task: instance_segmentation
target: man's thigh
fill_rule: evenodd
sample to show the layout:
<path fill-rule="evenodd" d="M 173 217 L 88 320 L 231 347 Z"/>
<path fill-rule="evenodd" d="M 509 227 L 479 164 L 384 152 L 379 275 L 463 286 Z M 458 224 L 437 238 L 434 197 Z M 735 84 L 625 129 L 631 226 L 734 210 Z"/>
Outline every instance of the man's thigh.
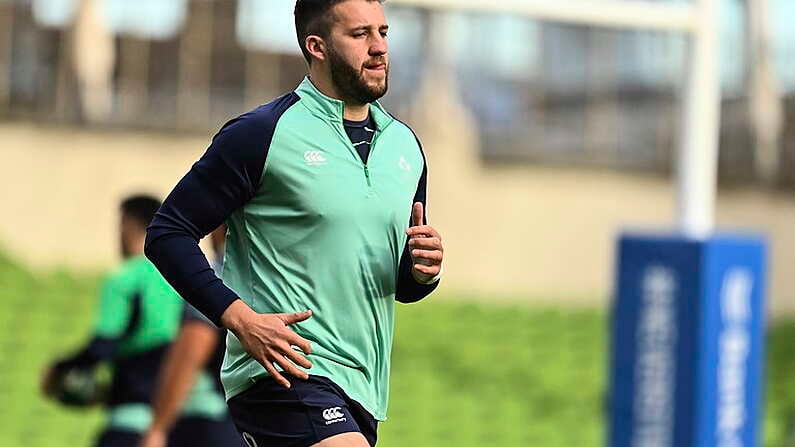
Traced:
<path fill-rule="evenodd" d="M 360 433 L 344 433 L 326 439 L 312 446 L 313 447 L 370 447 L 370 445 L 365 437 Z"/>
<path fill-rule="evenodd" d="M 306 381 L 293 378 L 291 382 L 293 386 L 289 389 L 283 387 L 270 378 L 264 378 L 242 393 L 232 398 L 228 403 L 231 415 L 244 440 L 249 447 L 310 447 L 325 441 L 333 442 L 351 439 L 363 440 L 364 444 L 319 444 L 323 446 L 357 446 L 369 447 L 375 444 L 375 432 L 370 436 L 374 441 L 368 443 L 359 424 L 362 419 L 354 402 L 348 400 L 342 391 L 328 379 L 312 376 Z M 369 434 L 370 426 L 363 429 Z"/>

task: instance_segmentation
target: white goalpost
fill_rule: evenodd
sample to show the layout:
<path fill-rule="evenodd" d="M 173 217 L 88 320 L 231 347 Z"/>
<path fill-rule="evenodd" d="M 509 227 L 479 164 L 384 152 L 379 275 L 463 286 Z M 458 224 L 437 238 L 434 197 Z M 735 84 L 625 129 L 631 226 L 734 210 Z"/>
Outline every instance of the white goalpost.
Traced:
<path fill-rule="evenodd" d="M 692 3 L 608 0 L 501 0 L 493 2 L 481 0 L 390 0 L 391 4 L 428 8 L 432 10 L 473 11 L 517 14 L 540 20 L 602 27 L 684 32 L 690 36 L 690 48 L 682 114 L 681 132 L 678 143 L 677 172 L 677 221 L 679 229 L 685 237 L 704 239 L 714 232 L 720 109 L 719 50 L 718 44 L 719 16 L 718 0 L 696 0 Z"/>

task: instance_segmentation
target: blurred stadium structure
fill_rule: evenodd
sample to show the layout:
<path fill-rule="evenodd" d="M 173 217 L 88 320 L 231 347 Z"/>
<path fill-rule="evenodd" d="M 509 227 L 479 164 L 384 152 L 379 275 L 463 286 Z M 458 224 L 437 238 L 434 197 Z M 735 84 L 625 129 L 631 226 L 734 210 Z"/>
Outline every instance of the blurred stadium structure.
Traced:
<path fill-rule="evenodd" d="M 0 111 L 6 116 L 71 123 L 85 122 L 139 128 L 207 130 L 225 118 L 293 86 L 304 71 L 289 19 L 291 2 L 246 0 L 96 1 L 66 0 L 0 1 L 0 15 L 3 45 L 0 51 Z M 449 33 L 441 37 L 455 67 L 455 76 L 462 99 L 478 120 L 484 158 L 600 165 L 662 171 L 669 170 L 678 94 L 686 63 L 687 41 L 681 33 L 609 29 L 541 22 L 505 14 L 451 13 Z M 762 155 L 754 154 L 751 96 L 759 90 L 772 90 L 788 111 L 795 106 L 795 32 L 789 24 L 795 8 L 790 1 L 752 2 L 748 5 L 769 3 L 768 20 L 750 20 L 742 0 L 724 0 L 721 39 L 723 47 L 722 85 L 724 94 L 722 141 L 722 178 L 727 181 L 752 181 L 768 175 L 787 185 L 794 185 L 795 138 L 780 138 L 781 146 Z M 417 96 L 414 88 L 427 73 L 423 66 L 405 62 L 427 60 L 433 12 L 392 3 L 390 19 L 396 29 L 392 40 L 394 89 L 387 102 L 403 112 Z M 757 172 L 746 168 L 757 158 L 765 160 Z M 751 46 L 770 53 L 769 57 L 747 49 Z M 770 86 L 768 69 L 779 79 Z"/>
<path fill-rule="evenodd" d="M 387 1 L 393 66 L 388 108 L 411 121 L 423 140 L 430 160 L 430 216 L 445 232 L 449 253 L 445 285 L 448 296 L 577 303 L 604 304 L 610 294 L 614 236 L 624 225 L 667 226 L 673 221 L 674 205 L 670 176 L 677 144 L 688 41 L 678 32 L 609 29 L 496 13 L 440 11 Z M 0 0 L 0 176 L 7 182 L 0 214 L 0 241 L 14 257 L 39 268 L 57 266 L 94 271 L 114 259 L 113 206 L 121 195 L 137 188 L 164 194 L 204 149 L 210 136 L 226 120 L 295 86 L 306 71 L 294 40 L 290 0 Z M 721 110 L 718 221 L 721 226 L 758 228 L 770 235 L 772 251 L 772 307 L 778 316 L 795 310 L 795 199 L 795 51 L 795 1 L 721 0 Z M 598 440 L 604 330 L 594 315 L 548 313 L 489 316 L 470 309 L 465 321 L 475 324 L 481 318 L 518 336 L 515 347 L 540 346 L 520 355 L 523 365 L 500 373 L 530 382 L 520 396 L 544 403 L 539 409 L 505 410 L 505 427 L 539 420 L 525 432 L 479 435 L 477 421 L 491 417 L 468 400 L 454 401 L 463 421 L 446 423 L 469 427 L 476 445 L 593 445 Z M 516 353 L 509 350 L 487 357 L 488 345 L 478 344 L 465 367 L 444 355 L 459 368 L 441 380 L 497 393 L 471 374 Z M 423 426 L 412 433 L 398 422 L 418 410 L 398 400 L 394 422 L 404 436 L 456 439 L 456 429 L 429 424 L 450 408 L 440 404 L 420 410 Z M 778 401 L 771 439 L 779 440 L 795 407 Z M 395 371 L 396 395 L 411 393 L 419 375 L 409 369 Z M 20 286 L 18 290 L 69 301 L 46 288 L 50 278 L 39 286 Z M 30 314 L 45 332 L 58 325 L 33 309 Z M 425 395 L 444 396 L 442 383 L 423 382 Z M 433 337 L 456 339 L 454 318 Z M 786 337 L 781 335 L 773 357 L 789 358 Z M 396 356 L 424 349 L 410 341 L 396 347 Z M 71 345 L 49 342 L 42 335 L 41 346 L 50 353 Z M 582 400 L 560 397 L 584 382 Z M 412 320 L 418 334 L 435 326 L 430 321 Z M 771 391 L 794 389 L 781 381 L 772 383 Z M 17 432 L 36 438 L 32 427 Z M 441 362 L 416 366 L 449 368 Z M 18 349 L 13 339 L 2 351 Z M 581 422 L 584 428 L 564 433 L 567 429 Z M 89 293 L 80 279 L 76 291 Z M 406 311 L 420 320 L 421 309 Z"/>
<path fill-rule="evenodd" d="M 604 296 L 610 285 L 614 232 L 623 225 L 666 225 L 674 220 L 669 178 L 676 145 L 688 47 L 684 34 L 673 32 L 606 29 L 502 14 L 435 12 L 394 2 L 389 8 L 393 64 L 391 92 L 384 101 L 399 116 L 409 119 L 421 134 L 432 161 L 431 191 L 433 216 L 456 248 L 449 256 L 450 284 L 484 293 L 521 291 L 549 296 L 585 299 Z M 95 267 L 112 261 L 111 211 L 95 210 L 100 229 L 87 230 L 74 202 L 111 205 L 118 196 L 137 187 L 164 194 L 206 146 L 209 136 L 224 120 L 295 86 L 305 71 L 294 42 L 290 1 L 220 0 L 127 1 L 123 0 L 0 0 L 0 116 L 4 118 L 4 156 L 17 162 L 5 164 L 4 178 L 30 184 L 20 194 L 9 197 L 0 235 L 11 250 L 36 265 L 68 264 Z M 795 210 L 789 194 L 795 182 L 795 125 L 795 78 L 795 29 L 789 23 L 795 4 L 786 0 L 746 3 L 739 0 L 721 0 L 722 106 L 720 180 L 725 186 L 718 202 L 718 223 L 726 227 L 756 227 L 768 232 L 773 240 L 773 304 L 776 309 L 794 308 L 795 234 L 789 230 Z M 45 224 L 58 221 L 65 233 L 77 235 L 84 243 L 74 248 Z M 746 9 L 768 3 L 763 19 L 750 21 Z M 485 217 L 478 204 L 490 202 L 493 215 Z M 60 125 L 30 130 L 30 123 Z M 18 225 L 38 230 L 18 235 Z M 43 168 L 38 159 L 59 160 Z"/>

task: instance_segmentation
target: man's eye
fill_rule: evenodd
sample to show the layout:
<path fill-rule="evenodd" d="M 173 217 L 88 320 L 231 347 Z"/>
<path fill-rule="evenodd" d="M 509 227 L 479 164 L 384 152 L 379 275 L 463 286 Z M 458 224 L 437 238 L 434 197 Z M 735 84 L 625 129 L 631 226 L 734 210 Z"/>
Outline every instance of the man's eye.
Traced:
<path fill-rule="evenodd" d="M 385 38 L 386 38 L 388 33 L 386 32 L 381 32 L 381 36 Z"/>
<path fill-rule="evenodd" d="M 362 32 L 358 32 L 360 33 L 355 33 L 353 36 L 357 38 L 366 36 L 366 33 Z"/>

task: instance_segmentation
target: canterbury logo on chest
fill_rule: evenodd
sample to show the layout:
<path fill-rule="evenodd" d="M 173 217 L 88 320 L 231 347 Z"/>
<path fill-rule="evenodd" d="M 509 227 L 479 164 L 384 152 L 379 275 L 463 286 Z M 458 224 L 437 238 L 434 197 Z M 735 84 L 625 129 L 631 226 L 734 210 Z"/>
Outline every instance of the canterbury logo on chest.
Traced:
<path fill-rule="evenodd" d="M 308 166 L 317 166 L 322 165 L 327 163 L 327 160 L 324 155 L 323 151 L 318 151 L 308 151 L 304 152 L 304 160 Z"/>

